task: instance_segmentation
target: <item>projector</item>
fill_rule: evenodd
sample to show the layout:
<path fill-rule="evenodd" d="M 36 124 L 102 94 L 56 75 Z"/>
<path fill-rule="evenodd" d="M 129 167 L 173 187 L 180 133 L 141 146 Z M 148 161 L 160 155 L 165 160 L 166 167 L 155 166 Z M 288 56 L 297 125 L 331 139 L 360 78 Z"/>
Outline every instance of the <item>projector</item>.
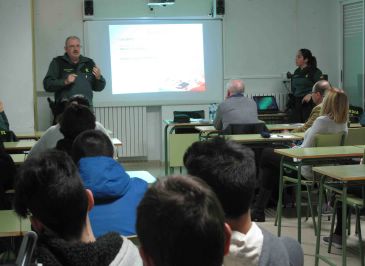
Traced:
<path fill-rule="evenodd" d="M 148 0 L 148 6 L 158 6 L 173 5 L 175 2 L 175 0 Z"/>

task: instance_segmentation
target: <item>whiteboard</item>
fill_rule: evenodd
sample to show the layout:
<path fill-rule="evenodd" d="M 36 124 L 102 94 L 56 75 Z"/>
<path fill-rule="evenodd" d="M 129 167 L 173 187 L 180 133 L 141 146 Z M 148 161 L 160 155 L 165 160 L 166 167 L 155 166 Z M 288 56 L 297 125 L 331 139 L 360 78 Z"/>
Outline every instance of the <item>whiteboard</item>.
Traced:
<path fill-rule="evenodd" d="M 84 37 L 85 55 L 92 58 L 101 69 L 107 83 L 106 88 L 101 92 L 94 93 L 94 106 L 121 106 L 125 105 L 129 106 L 138 105 L 145 106 L 156 105 L 179 104 L 196 104 L 216 102 L 221 101 L 223 82 L 223 66 L 222 23 L 220 19 L 127 19 L 123 20 L 93 20 L 84 22 Z M 202 33 L 203 37 L 204 65 L 206 90 L 197 92 L 192 90 L 181 92 L 171 91 L 143 93 L 113 94 L 112 81 L 112 72 L 111 61 L 110 28 L 116 25 L 128 25 L 132 28 L 132 25 L 143 26 L 159 26 L 163 25 L 168 26 L 192 25 L 202 24 L 203 29 Z M 146 76 L 161 75 L 161 78 L 168 76 L 165 71 L 160 71 L 160 65 L 156 64 L 154 68 L 147 69 L 154 72 L 142 74 L 136 80 L 137 87 L 146 77 L 146 83 L 154 79 Z M 188 46 L 190 39 L 186 38 L 178 39 L 181 45 L 174 45 L 176 55 L 184 52 L 184 45 Z M 196 61 L 190 60 L 187 68 L 191 68 L 198 63 Z M 125 72 L 121 71 L 120 76 L 124 76 Z M 182 61 L 175 61 L 178 64 Z M 152 57 L 155 54 L 151 53 Z"/>

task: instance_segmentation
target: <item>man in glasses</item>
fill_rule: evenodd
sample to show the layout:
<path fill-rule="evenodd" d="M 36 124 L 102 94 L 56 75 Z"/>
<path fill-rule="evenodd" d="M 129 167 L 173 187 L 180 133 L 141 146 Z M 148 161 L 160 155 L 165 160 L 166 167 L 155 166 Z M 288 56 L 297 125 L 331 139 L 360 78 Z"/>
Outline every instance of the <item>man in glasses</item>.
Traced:
<path fill-rule="evenodd" d="M 316 106 L 313 108 L 307 121 L 301 126 L 291 131 L 294 132 L 304 132 L 309 128 L 311 127 L 313 123 L 320 114 L 321 109 L 323 100 L 326 92 L 327 91 L 332 88 L 329 82 L 325 80 L 321 80 L 317 82 L 316 82 L 313 87 L 311 96 L 313 101 Z"/>

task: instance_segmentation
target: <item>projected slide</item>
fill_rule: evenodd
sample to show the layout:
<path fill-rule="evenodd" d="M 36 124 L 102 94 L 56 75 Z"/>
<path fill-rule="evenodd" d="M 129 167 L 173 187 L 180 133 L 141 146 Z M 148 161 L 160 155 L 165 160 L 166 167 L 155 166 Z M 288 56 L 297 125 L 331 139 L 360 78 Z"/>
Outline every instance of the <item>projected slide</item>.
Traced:
<path fill-rule="evenodd" d="M 111 72 L 112 94 L 152 93 L 155 92 L 202 92 L 206 91 L 206 86 L 204 66 L 203 24 L 196 24 L 154 24 L 144 25 L 140 24 L 136 25 L 109 25 L 110 54 Z"/>

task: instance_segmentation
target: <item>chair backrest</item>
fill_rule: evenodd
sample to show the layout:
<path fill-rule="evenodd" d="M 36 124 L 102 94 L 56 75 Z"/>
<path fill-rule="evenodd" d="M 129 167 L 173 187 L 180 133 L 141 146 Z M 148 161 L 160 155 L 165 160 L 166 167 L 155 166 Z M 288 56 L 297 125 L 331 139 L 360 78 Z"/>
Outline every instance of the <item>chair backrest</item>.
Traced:
<path fill-rule="evenodd" d="M 347 136 L 345 138 L 345 145 L 349 145 L 347 146 L 354 145 L 364 145 L 365 143 L 365 127 L 360 127 L 362 128 L 350 128 L 349 127 Z"/>
<path fill-rule="evenodd" d="M 340 133 L 321 134 L 316 134 L 315 137 L 315 142 L 314 146 L 317 147 L 322 147 L 339 146 L 343 146 L 346 133 L 344 132 L 338 132 Z"/>
<path fill-rule="evenodd" d="M 269 131 L 264 123 L 260 122 L 262 123 L 239 124 L 230 124 L 223 130 L 221 134 L 226 135 L 245 134 L 259 134 L 264 131 L 266 132 L 270 132 Z"/>
<path fill-rule="evenodd" d="M 190 118 L 197 119 L 204 119 L 205 115 L 205 114 L 204 110 L 199 110 L 195 111 L 175 111 L 173 112 L 174 118 L 174 122 L 181 123 L 188 123 L 190 122 Z M 179 128 L 175 129 L 175 133 L 177 134 L 181 134 L 200 133 L 193 127 L 189 128 Z"/>

